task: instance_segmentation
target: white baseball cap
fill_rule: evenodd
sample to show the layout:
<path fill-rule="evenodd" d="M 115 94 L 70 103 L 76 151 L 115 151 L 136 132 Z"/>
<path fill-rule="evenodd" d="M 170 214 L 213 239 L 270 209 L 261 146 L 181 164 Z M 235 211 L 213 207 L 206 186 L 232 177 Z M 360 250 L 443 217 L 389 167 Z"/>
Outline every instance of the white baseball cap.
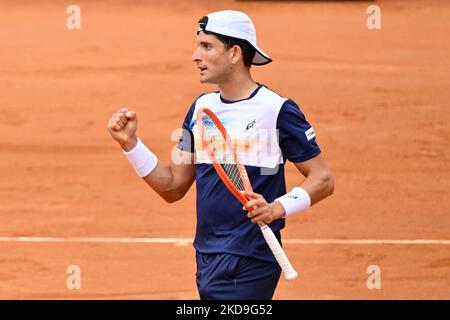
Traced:
<path fill-rule="evenodd" d="M 264 65 L 272 62 L 272 59 L 260 49 L 257 47 L 256 40 L 256 31 L 254 25 L 249 17 L 243 12 L 231 10 L 225 10 L 208 14 L 205 19 L 201 19 L 199 23 L 199 31 L 205 31 L 211 33 L 238 39 L 245 40 L 256 50 L 255 55 L 252 61 L 252 65 Z"/>

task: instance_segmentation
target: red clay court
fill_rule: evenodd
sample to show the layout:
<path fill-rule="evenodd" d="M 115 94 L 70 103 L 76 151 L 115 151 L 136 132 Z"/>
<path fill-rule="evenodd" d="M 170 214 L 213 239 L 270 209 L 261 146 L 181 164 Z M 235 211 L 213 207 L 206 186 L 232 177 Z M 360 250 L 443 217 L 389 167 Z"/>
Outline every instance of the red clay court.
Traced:
<path fill-rule="evenodd" d="M 82 1 L 75 1 L 81 7 L 81 30 L 66 29 L 66 1 L 3 1 L 0 5 L 0 278 L 0 298 L 7 299 L 112 299 L 198 299 L 195 277 L 195 257 L 191 243 L 195 230 L 195 184 L 183 200 L 168 205 L 138 178 L 105 128 L 110 114 L 123 105 L 138 111 L 140 138 L 165 162 L 176 142 L 171 132 L 180 126 L 192 101 L 201 93 L 216 88 L 201 85 L 191 55 L 195 47 L 196 21 L 208 12 L 233 8 L 248 13 L 256 25 L 259 45 L 274 58 L 273 64 L 252 70 L 256 80 L 298 103 L 315 129 L 318 142 L 336 180 L 335 194 L 303 214 L 289 220 L 283 234 L 285 249 L 300 275 L 296 282 L 281 280 L 274 299 L 450 299 L 450 108 L 450 19 L 450 2 L 440 1 L 405 0 L 375 1 L 381 8 L 382 30 L 368 30 L 366 9 L 373 1 L 300 1 L 296 2 L 258 1 Z M 81 290 L 66 289 L 66 268 L 77 264 L 81 270 Z M 369 290 L 366 284 L 369 265 L 381 267 L 381 290 Z M 301 181 L 292 164 L 287 170 L 288 190 Z"/>

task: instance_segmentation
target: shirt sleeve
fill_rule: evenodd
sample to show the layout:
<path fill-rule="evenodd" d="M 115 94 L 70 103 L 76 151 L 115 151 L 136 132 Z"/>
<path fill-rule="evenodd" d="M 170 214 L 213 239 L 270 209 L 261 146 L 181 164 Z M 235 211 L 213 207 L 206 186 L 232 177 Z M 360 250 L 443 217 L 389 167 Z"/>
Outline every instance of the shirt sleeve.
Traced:
<path fill-rule="evenodd" d="M 190 108 L 183 122 L 182 127 L 182 133 L 181 133 L 177 147 L 180 150 L 192 153 L 194 152 L 194 138 L 191 124 L 195 107 L 196 102 L 194 102 Z"/>
<path fill-rule="evenodd" d="M 282 106 L 278 115 L 277 122 L 277 127 L 279 135 L 279 145 L 283 154 L 283 158 L 288 160 L 294 163 L 306 161 L 318 155 L 321 151 L 316 141 L 314 130 L 307 120 L 305 116 L 295 102 L 289 99 Z"/>

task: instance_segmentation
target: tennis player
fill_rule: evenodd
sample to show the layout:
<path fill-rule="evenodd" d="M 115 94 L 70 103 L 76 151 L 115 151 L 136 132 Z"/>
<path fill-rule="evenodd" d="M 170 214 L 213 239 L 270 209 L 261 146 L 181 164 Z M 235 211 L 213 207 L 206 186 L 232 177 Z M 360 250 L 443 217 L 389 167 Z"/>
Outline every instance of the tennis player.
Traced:
<path fill-rule="evenodd" d="M 168 203 L 182 199 L 195 180 L 197 192 L 197 225 L 194 243 L 197 263 L 196 281 L 201 299 L 272 299 L 281 274 L 281 270 L 256 224 L 261 221 L 268 223 L 281 243 L 280 231 L 285 225 L 285 220 L 304 211 L 314 204 L 332 194 L 334 187 L 333 177 L 321 153 L 313 129 L 295 102 L 279 95 L 267 87 L 254 81 L 250 73 L 252 65 L 261 66 L 269 63 L 273 60 L 257 46 L 255 28 L 249 17 L 242 12 L 229 10 L 210 13 L 198 21 L 197 47 L 191 58 L 199 69 L 200 83 L 217 84 L 219 91 L 204 94 L 197 98 L 189 109 L 182 125 L 183 133 L 177 146 L 184 160 L 172 159 L 170 164 L 166 164 L 147 148 L 136 135 L 137 121 L 136 112 L 123 108 L 114 113 L 108 123 L 108 129 L 111 135 L 121 146 L 125 155 L 139 176 Z M 221 181 L 202 147 L 196 122 L 196 110 L 206 106 L 217 115 L 232 137 L 236 137 L 236 149 L 246 167 L 254 192 L 245 194 L 253 199 L 243 208 Z M 293 190 L 286 191 L 284 167 L 287 160 L 291 161 L 304 177 Z"/>

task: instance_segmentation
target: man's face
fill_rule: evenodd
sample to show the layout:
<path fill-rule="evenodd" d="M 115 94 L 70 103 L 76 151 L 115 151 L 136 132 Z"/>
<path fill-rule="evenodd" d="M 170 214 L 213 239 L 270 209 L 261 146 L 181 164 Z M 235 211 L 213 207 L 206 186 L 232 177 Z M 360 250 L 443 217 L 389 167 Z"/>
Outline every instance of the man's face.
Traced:
<path fill-rule="evenodd" d="M 200 83 L 209 83 L 218 84 L 229 74 L 231 67 L 231 58 L 229 50 L 225 50 L 225 46 L 218 38 L 212 35 L 201 32 L 197 36 L 197 47 L 193 54 L 192 59 L 196 64 L 200 72 Z"/>

